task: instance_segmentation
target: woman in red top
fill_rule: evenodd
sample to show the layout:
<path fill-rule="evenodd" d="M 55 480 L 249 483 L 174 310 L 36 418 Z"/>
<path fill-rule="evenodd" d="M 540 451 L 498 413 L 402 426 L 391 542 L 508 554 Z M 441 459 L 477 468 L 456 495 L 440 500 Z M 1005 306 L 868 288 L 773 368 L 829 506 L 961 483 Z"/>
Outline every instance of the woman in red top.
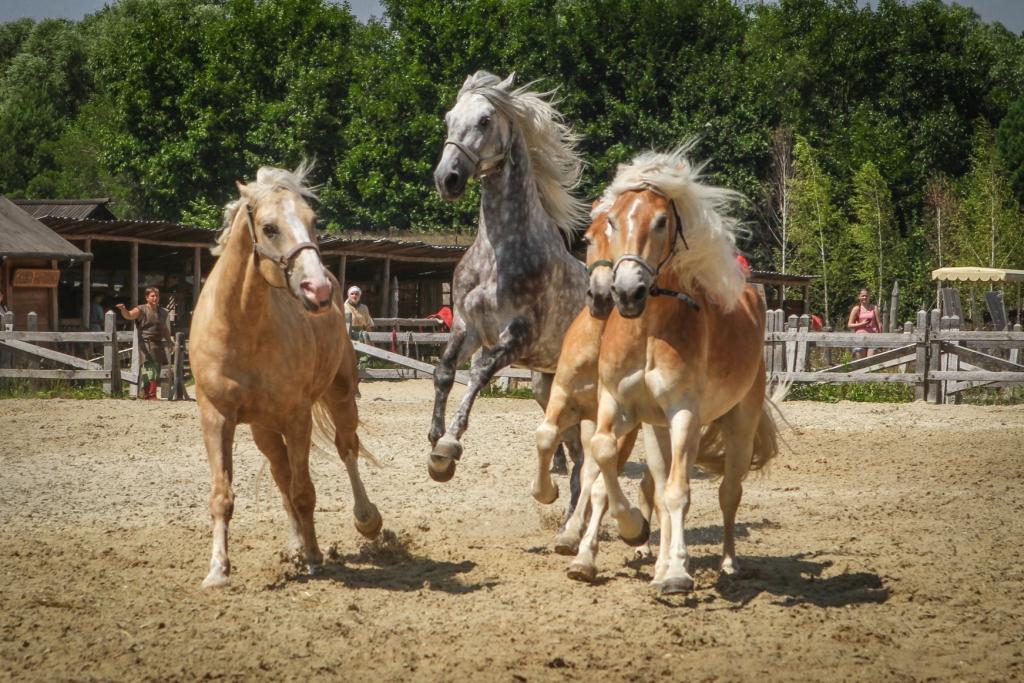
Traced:
<path fill-rule="evenodd" d="M 868 290 L 864 287 L 858 294 L 858 303 L 853 306 L 848 317 L 848 328 L 857 333 L 879 333 L 882 329 L 877 307 L 869 302 L 870 296 Z M 854 358 L 860 358 L 873 355 L 876 350 L 872 348 L 854 348 Z"/>

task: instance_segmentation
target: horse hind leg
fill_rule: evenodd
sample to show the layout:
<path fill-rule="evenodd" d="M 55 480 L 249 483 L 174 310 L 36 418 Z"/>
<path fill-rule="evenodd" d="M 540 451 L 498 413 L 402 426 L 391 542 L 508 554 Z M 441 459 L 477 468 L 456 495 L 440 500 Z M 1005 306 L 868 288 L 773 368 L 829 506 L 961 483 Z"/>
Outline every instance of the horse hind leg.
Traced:
<path fill-rule="evenodd" d="M 287 515 L 289 536 L 288 541 L 288 550 L 290 558 L 294 560 L 303 559 L 303 541 L 299 519 L 290 497 L 291 485 L 291 471 L 288 462 L 287 448 L 281 435 L 277 432 L 253 425 L 252 432 L 255 444 L 268 460 L 273 478 L 281 495 L 283 507 Z"/>
<path fill-rule="evenodd" d="M 565 404 L 566 400 L 563 389 L 554 387 L 554 376 L 550 373 L 544 373 L 533 371 L 531 379 L 534 398 L 545 412 L 547 418 L 551 415 L 548 411 L 553 393 L 562 393 L 561 405 Z M 550 453 L 545 453 L 545 460 L 548 464 L 544 465 L 550 473 L 564 475 L 569 474 L 566 457 L 565 449 L 561 443 L 556 440 L 551 447 Z M 555 406 L 561 408 L 555 415 L 560 415 L 563 408 Z M 559 432 L 566 428 L 560 427 Z"/>
<path fill-rule="evenodd" d="M 201 401 L 199 407 L 201 427 L 211 472 L 211 490 L 209 500 L 213 539 L 209 573 L 202 583 L 203 588 L 224 587 L 230 584 L 231 565 L 228 554 L 228 530 L 234 507 L 232 446 L 236 422 L 228 419 L 205 401 Z"/>
<path fill-rule="evenodd" d="M 751 466 L 755 445 L 755 439 L 762 428 L 774 429 L 774 422 L 759 392 L 752 393 L 719 420 L 724 439 L 725 459 L 723 478 L 719 487 L 719 502 L 723 519 L 723 545 L 720 569 L 722 574 L 735 575 L 740 571 L 735 549 L 735 521 L 743 491 L 742 483 Z M 768 420 L 769 424 L 763 425 L 761 420 Z"/>
<path fill-rule="evenodd" d="M 362 449 L 357 432 L 358 415 L 353 393 L 345 391 L 334 391 L 332 395 L 327 395 L 326 400 L 314 407 L 314 419 L 318 432 L 333 432 L 334 444 L 347 472 L 353 492 L 353 506 L 354 524 L 358 532 L 365 537 L 371 539 L 376 538 L 383 526 L 382 517 L 377 507 L 370 501 L 359 473 L 358 458 Z"/>

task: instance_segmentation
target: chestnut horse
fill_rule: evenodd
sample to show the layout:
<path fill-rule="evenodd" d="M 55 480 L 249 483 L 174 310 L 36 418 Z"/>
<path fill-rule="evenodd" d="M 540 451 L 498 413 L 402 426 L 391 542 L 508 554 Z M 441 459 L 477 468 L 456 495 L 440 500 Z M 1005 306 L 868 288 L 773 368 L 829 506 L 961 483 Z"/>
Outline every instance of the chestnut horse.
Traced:
<path fill-rule="evenodd" d="M 593 435 L 597 409 L 598 360 L 603 329 L 614 304 L 611 293 L 612 263 L 609 259 L 610 239 L 607 217 L 608 206 L 597 200 L 592 211 L 593 220 L 583 238 L 587 246 L 586 261 L 591 284 L 587 292 L 587 308 L 581 311 L 566 332 L 543 421 L 536 431 L 537 461 L 538 467 L 532 488 L 532 496 L 541 504 L 551 504 L 558 498 L 559 492 L 550 475 L 551 459 L 562 436 L 569 428 L 580 425 L 583 441 L 584 459 L 580 483 L 579 502 L 555 539 L 554 550 L 561 555 L 577 555 L 589 504 L 591 488 L 599 473 L 589 451 L 589 440 Z M 646 518 L 650 520 L 653 482 L 646 470 L 641 485 L 641 506 Z M 620 466 L 624 466 L 634 446 L 637 430 L 633 430 L 619 441 Z M 638 554 L 650 555 L 650 548 L 647 544 Z"/>
<path fill-rule="evenodd" d="M 736 219 L 729 214 L 739 196 L 730 190 L 705 185 L 681 148 L 669 154 L 645 153 L 620 170 L 602 198 L 609 203 L 608 220 L 614 239 L 612 292 L 616 307 L 603 332 L 599 362 L 599 398 L 596 431 L 591 443 L 592 456 L 602 472 L 603 485 L 592 489 L 593 518 L 581 546 L 596 547 L 596 532 L 606 505 L 616 519 L 622 539 L 637 546 L 649 533 L 644 515 L 629 504 L 618 482 L 618 441 L 642 422 L 668 428 L 667 459 L 649 457 L 648 466 L 655 481 L 655 505 L 663 528 L 653 584 L 668 594 L 693 588 L 683 526 L 690 502 L 690 470 L 697 463 L 724 476 L 718 490 L 724 531 L 721 571 L 728 574 L 736 573 L 735 520 L 746 473 L 764 466 L 778 454 L 777 430 L 766 395 L 766 378 L 763 360 L 764 311 L 762 302 L 735 259 Z"/>
<path fill-rule="evenodd" d="M 209 574 L 203 582 L 204 588 L 229 584 L 228 529 L 234 507 L 232 447 L 236 425 L 250 423 L 255 444 L 268 459 L 289 520 L 289 548 L 315 572 L 323 560 L 314 529 L 315 490 L 309 475 L 309 453 L 315 428 L 318 442 L 333 442 L 347 469 L 353 490 L 356 528 L 369 539 L 376 536 L 382 525 L 380 513 L 368 499 L 358 472 L 357 455 L 364 452 L 357 437 L 356 366 L 354 350 L 346 333 L 337 283 L 320 262 L 314 213 L 305 199 L 315 194 L 305 183 L 308 166 L 292 171 L 261 167 L 254 182 L 238 186 L 240 197 L 225 208 L 225 226 L 213 251 L 220 256 L 202 290 L 191 324 L 190 354 L 203 437 L 212 474 L 210 509 L 213 526 L 213 546 Z"/>

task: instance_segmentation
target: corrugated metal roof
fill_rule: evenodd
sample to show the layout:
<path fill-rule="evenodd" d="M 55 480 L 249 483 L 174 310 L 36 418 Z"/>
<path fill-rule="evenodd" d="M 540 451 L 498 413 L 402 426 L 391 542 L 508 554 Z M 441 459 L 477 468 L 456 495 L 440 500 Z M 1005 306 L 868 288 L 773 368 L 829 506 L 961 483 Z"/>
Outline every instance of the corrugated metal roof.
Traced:
<path fill-rule="evenodd" d="M 211 247 L 215 242 L 219 230 L 159 221 L 142 221 L 77 219 L 53 216 L 47 216 L 39 219 L 57 233 L 71 239 L 90 237 L 101 240 L 122 241 L 138 240 L 146 243 L 171 246 L 190 246 Z M 435 244 L 407 237 L 413 233 L 398 236 L 392 233 L 387 237 L 375 237 L 368 233 L 321 235 L 321 251 L 326 255 L 346 253 L 382 258 L 389 256 L 396 259 L 426 260 L 444 262 L 457 262 L 469 245 Z M 452 236 L 432 236 L 437 242 L 451 241 Z M 462 240 L 469 241 L 463 235 Z"/>
<path fill-rule="evenodd" d="M 78 219 L 88 219 L 111 220 L 116 218 L 107 205 L 110 201 L 109 197 L 92 199 L 60 200 L 56 199 L 34 200 L 16 199 L 12 201 L 30 215 L 36 218 L 40 218 L 49 216 Z"/>
<path fill-rule="evenodd" d="M 91 257 L 4 197 L 0 197 L 0 255 L 8 257 L 37 258 L 64 260 L 70 259 L 85 260 Z"/>
<path fill-rule="evenodd" d="M 758 270 L 752 270 L 749 279 L 752 282 L 766 284 L 805 284 L 819 277 L 815 275 L 806 275 L 790 273 L 785 274 L 772 271 Z"/>
<path fill-rule="evenodd" d="M 217 230 L 162 221 L 115 220 L 78 219 L 53 216 L 47 216 L 39 219 L 60 235 L 71 238 L 95 237 L 115 241 L 119 240 L 126 241 L 138 240 L 152 243 L 170 245 L 212 246 L 218 234 Z"/>

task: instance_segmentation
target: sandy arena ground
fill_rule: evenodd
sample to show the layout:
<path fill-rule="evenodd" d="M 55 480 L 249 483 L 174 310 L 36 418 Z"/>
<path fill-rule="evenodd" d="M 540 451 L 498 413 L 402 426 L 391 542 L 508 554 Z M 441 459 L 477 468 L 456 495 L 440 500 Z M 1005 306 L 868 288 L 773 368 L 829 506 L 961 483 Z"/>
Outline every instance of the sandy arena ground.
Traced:
<path fill-rule="evenodd" d="M 568 560 L 549 551 L 560 502 L 546 509 L 531 499 L 532 435 L 541 415 L 533 401 L 483 398 L 477 404 L 455 480 L 438 485 L 426 477 L 426 437 L 432 390 L 427 381 L 363 383 L 363 438 L 386 467 L 362 466 L 367 489 L 384 516 L 388 541 L 367 543 L 353 529 L 349 484 L 339 461 L 319 455 L 313 461 L 319 541 L 330 557 L 324 576 L 311 579 L 281 559 L 286 528 L 277 493 L 246 428 L 241 428 L 235 456 L 237 502 L 232 534 L 233 587 L 222 591 L 200 591 L 209 558 L 208 473 L 194 403 L 119 401 L 0 401 L 0 680 L 223 679 L 392 681 L 681 680 L 1008 680 L 1024 678 L 1024 407 L 785 403 L 789 446 L 766 475 L 749 478 L 739 516 L 740 579 L 718 579 L 721 527 L 715 481 L 698 480 L 687 526 L 699 584 L 693 594 L 662 599 L 647 587 L 653 564 L 636 562 L 607 522 L 597 585 L 576 584 L 564 575 Z M 635 498 L 640 466 L 629 465 L 627 491 Z"/>

